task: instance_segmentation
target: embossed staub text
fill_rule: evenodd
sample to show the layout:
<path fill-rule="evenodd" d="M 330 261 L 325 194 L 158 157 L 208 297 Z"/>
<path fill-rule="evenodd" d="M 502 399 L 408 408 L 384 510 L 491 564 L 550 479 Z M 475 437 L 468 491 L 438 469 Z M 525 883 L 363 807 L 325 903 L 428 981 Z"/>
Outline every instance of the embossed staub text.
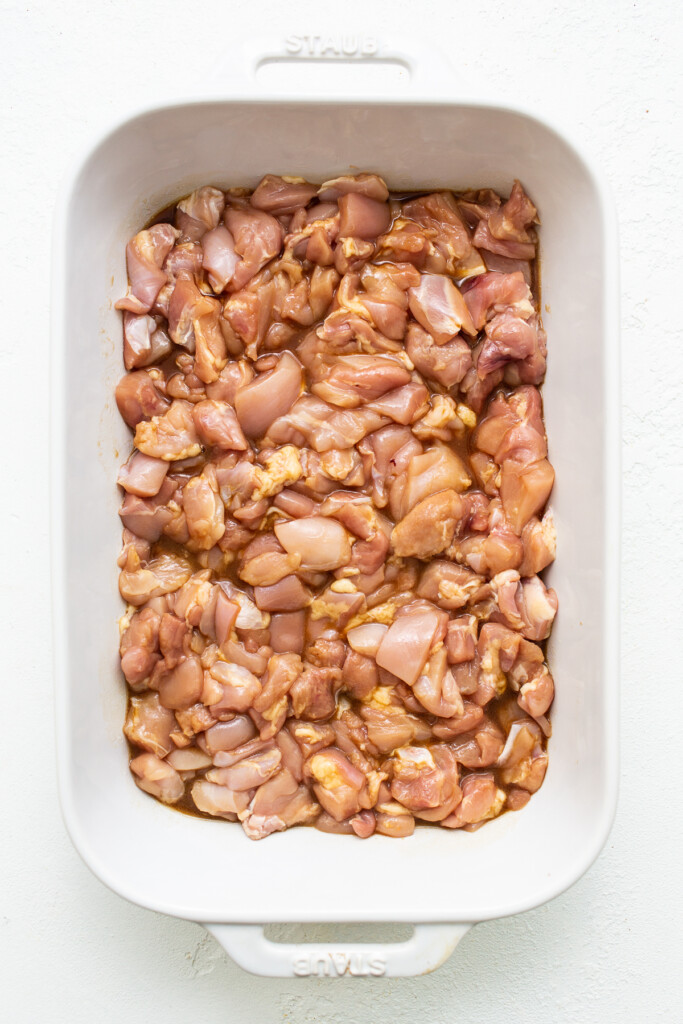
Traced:
<path fill-rule="evenodd" d="M 384 975 L 386 971 L 386 959 L 375 954 L 335 952 L 331 951 L 326 953 L 314 954 L 297 954 L 293 960 L 293 971 L 296 976 L 311 976 L 332 977 L 355 976 L 372 976 L 379 977 Z"/>
<path fill-rule="evenodd" d="M 354 34 L 336 36 L 308 35 L 296 35 L 292 34 L 285 39 L 285 49 L 288 54 L 295 56 L 326 58 L 370 57 L 376 55 L 379 47 L 376 37 Z"/>

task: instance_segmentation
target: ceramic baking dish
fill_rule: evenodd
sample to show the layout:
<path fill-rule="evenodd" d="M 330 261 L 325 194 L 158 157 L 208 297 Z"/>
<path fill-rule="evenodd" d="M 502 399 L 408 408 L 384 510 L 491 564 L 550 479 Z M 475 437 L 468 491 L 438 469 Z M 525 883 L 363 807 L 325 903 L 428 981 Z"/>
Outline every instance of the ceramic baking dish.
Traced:
<path fill-rule="evenodd" d="M 253 972 L 273 975 L 418 974 L 438 967 L 472 923 L 534 908 L 569 887 L 595 859 L 610 829 L 617 787 L 618 573 L 619 518 L 617 260 L 615 217 L 600 176 L 556 128 L 512 107 L 458 100 L 444 84 L 410 86 L 420 76 L 410 58 L 391 53 L 376 40 L 348 37 L 325 46 L 290 37 L 279 50 L 298 58 L 349 58 L 355 92 L 373 61 L 394 60 L 400 81 L 392 97 L 284 98 L 255 83 L 254 64 L 219 98 L 150 108 L 120 124 L 94 145 L 68 182 L 57 215 L 54 267 L 52 491 L 54 632 L 60 792 L 67 828 L 85 863 L 113 890 L 141 906 L 206 924 L 237 962 Z M 377 836 L 365 842 L 299 827 L 254 844 L 239 827 L 176 813 L 146 796 L 132 782 L 122 728 L 126 698 L 117 660 L 117 620 L 121 613 L 116 564 L 120 535 L 116 473 L 131 440 L 113 401 L 113 389 L 122 372 L 120 320 L 112 302 L 126 291 L 124 243 L 154 212 L 202 183 L 254 186 L 265 172 L 296 173 L 318 182 L 352 168 L 378 171 L 397 190 L 486 186 L 505 191 L 520 177 L 541 212 L 543 314 L 550 352 L 544 396 L 551 457 L 558 477 L 552 499 L 559 539 L 558 558 L 547 574 L 561 601 L 548 653 L 557 688 L 547 781 L 522 812 L 505 815 L 473 834 L 422 827 L 403 841 Z M 262 926 L 269 922 L 409 922 L 418 926 L 408 943 L 281 945 L 265 939 Z M 283 75 L 289 86 L 300 72 L 293 63 Z"/>

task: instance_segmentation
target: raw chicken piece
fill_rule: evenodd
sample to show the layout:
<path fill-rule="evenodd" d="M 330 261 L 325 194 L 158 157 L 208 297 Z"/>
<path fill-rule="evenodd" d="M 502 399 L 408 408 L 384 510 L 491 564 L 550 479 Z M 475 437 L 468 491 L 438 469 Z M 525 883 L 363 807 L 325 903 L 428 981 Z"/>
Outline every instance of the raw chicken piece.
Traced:
<path fill-rule="evenodd" d="M 184 784 L 179 774 L 169 764 L 152 753 L 144 753 L 134 758 L 130 763 L 130 768 L 138 787 L 165 803 L 171 804 L 177 802 L 184 793 Z"/>
<path fill-rule="evenodd" d="M 462 513 L 463 506 L 461 496 L 453 489 L 447 489 L 428 496 L 420 501 L 401 519 L 392 532 L 391 539 L 392 548 L 397 555 L 405 557 L 410 556 L 427 560 L 445 551 L 452 541 L 458 521 Z"/>
<path fill-rule="evenodd" d="M 174 769 L 180 773 L 201 771 L 211 765 L 211 758 L 197 747 L 190 746 L 185 748 L 173 750 L 168 756 L 166 760 Z"/>
<path fill-rule="evenodd" d="M 190 538 L 196 548 L 202 550 L 210 550 L 221 538 L 225 530 L 224 519 L 225 510 L 220 495 L 214 467 L 209 465 L 200 475 L 191 477 L 183 489 L 183 506 Z"/>
<path fill-rule="evenodd" d="M 464 708 L 462 696 L 448 664 L 447 648 L 442 645 L 432 655 L 412 688 L 415 696 L 419 702 L 430 714 L 443 718 L 459 717 L 463 712 Z"/>
<path fill-rule="evenodd" d="M 193 783 L 191 791 L 192 799 L 197 809 L 206 814 L 234 821 L 239 811 L 246 810 L 252 794 L 248 791 L 234 792 L 226 786 L 205 779 L 201 779 Z"/>
<path fill-rule="evenodd" d="M 470 232 L 459 211 L 453 196 L 448 192 L 441 192 L 412 199 L 404 204 L 403 209 L 405 216 L 422 226 L 436 252 L 429 258 L 428 269 L 460 277 L 468 276 L 462 271 L 472 253 L 472 246 Z M 479 266 L 481 261 L 477 261 L 472 265 Z"/>
<path fill-rule="evenodd" d="M 287 575 L 278 582 L 267 586 L 257 585 L 254 589 L 254 599 L 259 608 L 267 612 L 295 612 L 308 607 L 312 603 L 313 597 L 311 592 L 296 575 Z"/>
<path fill-rule="evenodd" d="M 501 206 L 489 214 L 488 225 L 491 233 L 496 239 L 523 242 L 535 241 L 535 236 L 529 232 L 528 228 L 532 225 L 538 223 L 537 212 L 536 208 L 526 194 L 520 182 L 515 180 L 509 199 Z"/>
<path fill-rule="evenodd" d="M 487 533 L 474 533 L 461 541 L 455 542 L 450 552 L 463 560 L 477 573 L 490 577 L 500 572 L 518 567 L 523 557 L 523 544 L 506 518 L 500 499 L 494 499 L 489 503 L 487 519 Z"/>
<path fill-rule="evenodd" d="M 152 497 L 158 494 L 168 470 L 168 463 L 156 458 L 149 457 L 140 452 L 135 452 L 126 464 L 121 468 L 117 481 L 126 492 L 142 497 Z"/>
<path fill-rule="evenodd" d="M 461 734 L 450 746 L 458 762 L 464 767 L 472 769 L 490 766 L 494 764 L 502 752 L 504 745 L 504 735 L 498 727 L 484 718 L 483 722 L 466 733 Z"/>
<path fill-rule="evenodd" d="M 295 212 L 299 208 L 307 206 L 317 193 L 317 187 L 300 178 L 284 177 L 267 173 L 260 181 L 250 198 L 250 202 L 253 207 L 275 214 L 286 214 Z"/>
<path fill-rule="evenodd" d="M 456 665 L 471 661 L 475 658 L 477 647 L 477 621 L 475 615 L 462 615 L 450 620 L 447 633 L 446 646 L 449 664 Z"/>
<path fill-rule="evenodd" d="M 412 382 L 387 393 L 380 398 L 369 403 L 367 408 L 400 424 L 405 425 L 414 423 L 429 410 L 429 392 L 423 384 Z"/>
<path fill-rule="evenodd" d="M 161 268 L 176 239 L 176 232 L 169 224 L 158 224 L 137 234 L 126 246 L 126 262 L 129 281 L 129 291 L 126 297 L 116 302 L 116 308 L 129 311 L 136 314 L 147 313 L 151 308 L 161 288 L 166 282 L 166 275 Z"/>
<path fill-rule="evenodd" d="M 170 502 L 175 499 L 176 487 L 173 481 L 166 477 L 160 488 L 158 493 L 150 498 L 144 499 L 132 494 L 126 494 L 119 512 L 124 527 L 138 537 L 150 543 L 157 541 L 174 519 L 175 512 L 170 506 Z"/>
<path fill-rule="evenodd" d="M 458 335 L 450 341 L 438 345 L 432 336 L 417 323 L 411 323 L 408 327 L 406 337 L 406 351 L 417 370 L 426 377 L 436 381 L 445 387 L 452 387 L 460 382 L 472 365 L 472 357 L 470 348 L 464 338 Z"/>
<path fill-rule="evenodd" d="M 436 609 L 423 608 L 419 607 L 395 620 L 381 639 L 376 656 L 377 664 L 411 685 L 415 683 L 426 663 L 432 647 L 437 641 L 437 637 L 441 628 L 441 619 Z"/>
<path fill-rule="evenodd" d="M 258 535 L 247 547 L 244 551 L 242 561 L 238 570 L 239 577 L 247 583 L 256 586 L 271 586 L 298 569 L 301 563 L 300 557 L 288 555 L 273 534 L 267 533 Z"/>
<path fill-rule="evenodd" d="M 267 672 L 263 679 L 263 688 L 253 703 L 253 709 L 269 721 L 274 721 L 281 711 L 286 711 L 288 704 L 287 696 L 294 681 L 301 675 L 303 668 L 300 657 L 295 654 L 274 654 L 269 660 Z"/>
<path fill-rule="evenodd" d="M 543 749 L 541 743 L 542 732 L 537 724 L 527 720 L 519 723 L 513 723 L 505 749 L 499 756 L 500 778 L 503 784 L 514 786 L 532 793 L 538 790 L 544 779 L 548 761 L 547 754 Z"/>
<path fill-rule="evenodd" d="M 168 672 L 163 674 L 158 682 L 159 698 L 162 705 L 167 708 L 174 710 L 186 710 L 198 702 L 202 696 L 204 685 L 203 672 L 199 658 L 195 655 L 190 655 Z"/>
<path fill-rule="evenodd" d="M 225 786 L 234 791 L 239 792 L 251 790 L 272 778 L 278 771 L 282 760 L 281 752 L 277 747 L 270 745 L 261 751 L 244 758 L 231 766 L 215 769 L 207 776 L 209 780 Z"/>
<path fill-rule="evenodd" d="M 394 480 L 406 472 L 410 467 L 415 456 L 422 454 L 423 449 L 421 444 L 413 435 L 408 427 L 393 424 L 371 433 L 358 444 L 358 449 L 369 467 L 372 484 L 371 498 L 376 507 L 381 508 L 387 505 L 389 490 Z M 403 495 L 403 485 L 398 489 Z"/>
<path fill-rule="evenodd" d="M 413 834 L 415 827 L 415 821 L 413 816 L 399 803 L 392 801 L 387 801 L 382 804 L 378 804 L 375 811 L 376 831 L 381 834 L 396 838 L 404 838 Z"/>
<path fill-rule="evenodd" d="M 313 790 L 322 807 L 337 821 L 342 821 L 360 812 L 363 808 L 368 806 L 368 796 L 366 779 L 362 772 L 355 768 L 342 753 L 334 748 L 327 748 L 312 755 L 305 764 L 304 769 L 307 776 L 313 779 Z"/>
<path fill-rule="evenodd" d="M 154 374 L 144 370 L 138 370 L 124 376 L 119 382 L 116 388 L 115 397 L 118 409 L 122 417 L 129 426 L 134 429 L 140 422 L 162 414 L 169 409 L 171 404 L 158 389 L 156 385 L 159 381 L 158 372 Z"/>
<path fill-rule="evenodd" d="M 504 571 L 493 577 L 491 586 L 496 597 L 501 620 L 528 639 L 537 641 L 547 638 L 558 607 L 557 597 L 554 590 L 546 588 L 538 576 L 521 579 L 517 571 Z"/>
<path fill-rule="evenodd" d="M 477 599 L 484 583 L 483 578 L 466 567 L 447 561 L 436 560 L 431 562 L 423 572 L 416 594 L 448 610 L 456 610 Z"/>
<path fill-rule="evenodd" d="M 243 712 L 249 709 L 261 692 L 261 684 L 258 678 L 248 669 L 241 665 L 225 660 L 219 659 L 213 664 L 204 678 L 203 702 L 213 708 L 219 705 L 229 711 Z"/>
<path fill-rule="evenodd" d="M 524 320 L 528 320 L 534 313 L 531 291 L 521 271 L 508 274 L 491 271 L 474 278 L 463 286 L 462 293 L 472 318 L 475 328 L 479 331 L 491 317 L 508 311 Z"/>
<path fill-rule="evenodd" d="M 362 700 L 368 697 L 379 683 L 379 676 L 376 663 L 372 657 L 364 655 L 354 650 L 350 650 L 347 654 L 342 671 L 343 689 L 357 699 Z"/>
<path fill-rule="evenodd" d="M 389 226 L 391 218 L 389 207 L 386 203 L 379 202 L 359 193 L 350 192 L 339 197 L 338 203 L 340 214 L 339 233 L 341 237 L 350 237 L 364 239 L 373 239 L 384 232 Z"/>
<path fill-rule="evenodd" d="M 282 227 L 274 217 L 262 210 L 228 207 L 225 212 L 225 224 L 233 237 L 235 251 L 241 258 L 230 282 L 230 291 L 237 291 L 250 281 L 266 263 L 270 261 L 280 250 L 283 239 Z"/>
<path fill-rule="evenodd" d="M 318 190 L 319 199 L 324 202 L 332 200 L 338 200 L 340 196 L 351 194 L 358 194 L 366 196 L 379 202 L 385 202 L 389 196 L 388 189 L 383 179 L 375 174 L 361 173 L 355 176 L 349 175 L 343 175 L 323 183 Z"/>
<path fill-rule="evenodd" d="M 447 445 L 437 444 L 420 454 L 413 454 L 408 463 L 405 475 L 396 479 L 392 486 L 390 494 L 390 507 L 394 518 L 401 519 L 421 500 L 439 491 L 451 489 L 461 493 L 469 487 L 472 481 L 463 460 Z"/>
<path fill-rule="evenodd" d="M 336 704 L 335 694 L 341 683 L 341 672 L 340 668 L 313 666 L 305 663 L 302 673 L 293 683 L 290 692 L 294 716 L 312 721 L 320 721 L 329 718 L 334 712 Z"/>
<path fill-rule="evenodd" d="M 554 482 L 554 470 L 546 458 L 527 465 L 517 460 L 510 459 L 504 462 L 501 471 L 500 495 L 505 513 L 512 527 L 519 536 L 527 523 L 543 509 L 550 495 Z"/>
<path fill-rule="evenodd" d="M 230 231 L 223 225 L 219 225 L 202 236 L 203 267 L 207 274 L 211 287 L 216 294 L 222 293 L 232 279 L 240 260 L 235 250 L 235 241 Z"/>
<path fill-rule="evenodd" d="M 486 339 L 479 353 L 476 365 L 478 375 L 481 379 L 512 361 L 525 359 L 533 354 L 538 344 L 537 330 L 534 323 L 521 318 L 507 310 L 493 317 L 485 326 Z"/>
<path fill-rule="evenodd" d="M 476 335 L 476 330 L 465 301 L 461 293 L 449 278 L 443 275 L 422 274 L 419 287 L 409 289 L 409 298 L 410 310 L 421 325 L 434 339 L 437 345 L 450 341 L 462 330 L 472 336 Z"/>
<path fill-rule="evenodd" d="M 330 366 L 322 368 L 322 380 L 312 385 L 312 391 L 326 402 L 345 408 L 354 408 L 365 402 L 373 401 L 393 389 L 410 381 L 410 373 L 400 362 L 390 357 L 370 355 L 350 355 L 337 357 Z"/>
<path fill-rule="evenodd" d="M 500 467 L 500 493 L 505 515 L 516 534 L 520 535 L 526 523 L 542 509 L 548 498 L 554 482 L 554 472 L 547 458 L 547 447 L 543 425 L 541 399 L 536 387 L 522 386 L 506 396 L 500 392 L 490 404 L 487 416 L 480 422 L 475 435 L 475 445 L 483 452 L 491 456 Z"/>
<path fill-rule="evenodd" d="M 513 240 L 499 240 L 492 233 L 486 220 L 481 220 L 478 225 L 473 235 L 472 242 L 478 248 L 495 254 L 513 259 L 524 260 L 530 260 L 534 258 L 536 253 L 534 242 L 520 242 Z"/>
<path fill-rule="evenodd" d="M 237 420 L 234 410 L 228 402 L 207 399 L 194 405 L 192 413 L 194 425 L 199 439 L 206 446 L 220 448 L 224 450 L 236 450 L 240 451 L 248 449 L 248 443 Z"/>
<path fill-rule="evenodd" d="M 249 437 L 260 437 L 264 435 L 275 420 L 289 412 L 301 392 L 302 382 L 302 367 L 292 354 L 285 352 L 275 367 L 238 389 L 235 396 L 235 410 L 243 430 Z"/>
<path fill-rule="evenodd" d="M 195 242 L 201 239 L 208 230 L 215 229 L 219 222 L 225 206 L 225 197 L 222 191 L 210 186 L 203 186 L 179 202 L 176 209 L 176 226 L 181 232 L 183 237 Z"/>
<path fill-rule="evenodd" d="M 353 651 L 371 658 L 376 658 L 379 647 L 389 627 L 385 624 L 377 622 L 367 622 L 348 630 L 346 638 Z"/>
<path fill-rule="evenodd" d="M 459 828 L 469 825 L 477 824 L 497 816 L 502 810 L 506 797 L 505 791 L 497 787 L 492 773 L 473 773 L 464 777 L 461 783 L 462 800 L 453 813 L 441 821 L 442 825 L 449 828 Z"/>
<path fill-rule="evenodd" d="M 351 551 L 348 534 L 340 524 L 328 518 L 320 516 L 312 516 L 275 525 L 275 535 L 288 553 L 299 558 L 302 568 L 323 571 L 334 569 L 347 564 L 350 559 Z"/>
<path fill-rule="evenodd" d="M 276 653 L 290 653 L 302 654 L 304 645 L 306 617 L 304 611 L 294 611 L 272 615 L 270 626 L 270 642 L 273 649 Z"/>
<path fill-rule="evenodd" d="M 391 777 L 391 796 L 416 817 L 429 821 L 439 821 L 448 816 L 461 800 L 458 763 L 450 748 L 445 745 L 437 744 L 430 747 L 402 747 L 389 762 Z"/>
<path fill-rule="evenodd" d="M 174 713 L 162 706 L 156 693 L 151 693 L 141 697 L 132 697 L 130 703 L 123 732 L 131 743 L 162 758 L 168 755 L 175 748 L 171 736 L 176 726 Z"/>
<path fill-rule="evenodd" d="M 146 455 L 168 461 L 182 460 L 198 455 L 202 449 L 198 439 L 193 418 L 193 405 L 189 402 L 174 400 L 167 412 L 162 415 L 154 415 L 150 421 L 142 421 L 136 426 L 135 446 Z"/>
<path fill-rule="evenodd" d="M 375 814 L 370 810 L 363 810 L 349 820 L 355 834 L 362 839 L 368 838 L 374 833 L 376 826 L 376 821 Z"/>
<path fill-rule="evenodd" d="M 122 597 L 130 604 L 140 606 L 153 598 L 174 592 L 182 586 L 191 574 L 191 568 L 185 560 L 169 555 L 162 554 L 143 566 L 128 567 L 121 571 L 119 579 L 119 589 Z"/>
<path fill-rule="evenodd" d="M 520 576 L 524 577 L 536 575 L 549 565 L 555 558 L 556 552 L 556 531 L 552 512 L 548 509 L 541 520 L 534 516 L 527 522 L 522 531 L 521 536 L 523 547 L 523 559 L 519 569 Z"/>
<path fill-rule="evenodd" d="M 254 840 L 263 838 L 273 832 L 298 824 L 312 824 L 320 814 L 320 807 L 312 798 L 308 789 L 304 786 L 299 786 L 286 803 L 279 802 L 279 813 L 266 815 L 256 813 L 250 809 L 257 806 L 255 797 L 247 812 L 240 815 L 242 826 L 247 836 Z M 272 780 L 274 786 L 284 773 L 282 772 Z M 257 796 L 269 784 L 265 783 L 257 792 Z M 280 780 L 279 787 L 283 786 Z"/>
<path fill-rule="evenodd" d="M 153 317 L 146 314 L 137 314 L 125 311 L 123 315 L 124 350 L 124 363 L 126 370 L 145 367 L 160 361 L 170 353 L 173 347 L 170 337 L 165 329 L 157 324 Z"/>
<path fill-rule="evenodd" d="M 131 617 L 129 624 L 122 634 L 120 644 L 121 668 L 128 683 L 133 687 L 137 687 L 149 677 L 160 658 L 158 647 L 161 615 L 151 607 L 143 607 Z"/>
<path fill-rule="evenodd" d="M 204 733 L 204 739 L 208 753 L 213 756 L 219 751 L 232 750 L 248 742 L 256 736 L 256 730 L 251 719 L 246 715 L 236 715 L 231 719 L 225 722 L 219 722 L 209 727 Z"/>

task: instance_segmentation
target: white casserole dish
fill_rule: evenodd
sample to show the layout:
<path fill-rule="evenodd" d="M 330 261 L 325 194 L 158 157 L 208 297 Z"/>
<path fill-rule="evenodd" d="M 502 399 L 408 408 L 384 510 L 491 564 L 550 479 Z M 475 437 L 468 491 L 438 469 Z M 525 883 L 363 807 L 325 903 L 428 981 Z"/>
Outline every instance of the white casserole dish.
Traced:
<path fill-rule="evenodd" d="M 445 93 L 370 100 L 283 99 L 258 90 L 252 75 L 251 98 L 222 98 L 150 109 L 124 122 L 95 144 L 67 184 L 56 218 L 53 307 L 53 583 L 60 793 L 65 819 L 75 846 L 92 871 L 117 893 L 147 908 L 205 923 L 237 961 L 251 971 L 271 975 L 416 974 L 438 967 L 472 923 L 535 908 L 573 884 L 594 860 L 608 835 L 615 805 L 617 778 L 619 455 L 616 225 L 612 205 L 598 174 L 561 134 L 536 118 L 508 107 L 459 101 Z M 549 340 L 548 376 L 543 390 L 550 454 L 558 476 L 552 499 L 559 539 L 558 558 L 547 575 L 561 602 L 548 653 L 557 688 L 547 781 L 522 812 L 505 815 L 473 834 L 426 828 L 399 842 L 378 835 L 365 843 L 300 827 L 253 844 L 238 827 L 175 813 L 138 791 L 127 769 L 128 751 L 121 730 L 127 701 L 117 658 L 119 599 L 116 563 L 119 540 L 117 467 L 131 443 L 112 396 L 122 371 L 120 318 L 112 303 L 126 291 L 125 242 L 156 210 L 201 184 L 254 186 L 266 171 L 297 173 L 319 182 L 351 168 L 378 171 L 394 189 L 493 187 L 505 193 L 518 176 L 540 209 L 544 320 Z M 411 922 L 419 925 L 409 943 L 383 945 L 285 946 L 266 941 L 261 925 L 288 922 Z M 357 73 L 388 52 L 373 40 L 357 49 Z M 400 57 L 402 75 L 412 70 L 409 58 Z"/>

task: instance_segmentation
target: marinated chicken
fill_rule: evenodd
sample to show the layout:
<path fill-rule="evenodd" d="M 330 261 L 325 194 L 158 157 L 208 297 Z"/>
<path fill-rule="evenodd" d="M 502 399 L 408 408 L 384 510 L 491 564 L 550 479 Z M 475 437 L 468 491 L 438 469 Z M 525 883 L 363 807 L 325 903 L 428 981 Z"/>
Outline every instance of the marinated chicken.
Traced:
<path fill-rule="evenodd" d="M 195 814 L 239 822 L 252 840 L 299 824 L 357 837 L 410 835 L 418 824 L 471 831 L 506 811 L 521 809 L 544 780 L 554 687 L 544 650 L 559 603 L 540 575 L 555 558 L 555 527 L 547 504 L 553 486 L 539 389 L 546 367 L 546 338 L 538 309 L 536 209 L 517 180 L 507 200 L 492 191 L 394 196 L 380 176 L 366 173 L 315 183 L 267 174 L 253 191 L 205 186 L 185 197 L 127 243 L 128 294 L 122 299 L 124 376 L 116 388 L 117 406 L 134 435 L 132 453 L 121 470 L 123 545 L 119 559 L 121 595 L 128 607 L 120 622 L 120 658 L 130 697 L 124 731 L 131 746 L 131 771 L 138 786 L 158 800 Z"/>

